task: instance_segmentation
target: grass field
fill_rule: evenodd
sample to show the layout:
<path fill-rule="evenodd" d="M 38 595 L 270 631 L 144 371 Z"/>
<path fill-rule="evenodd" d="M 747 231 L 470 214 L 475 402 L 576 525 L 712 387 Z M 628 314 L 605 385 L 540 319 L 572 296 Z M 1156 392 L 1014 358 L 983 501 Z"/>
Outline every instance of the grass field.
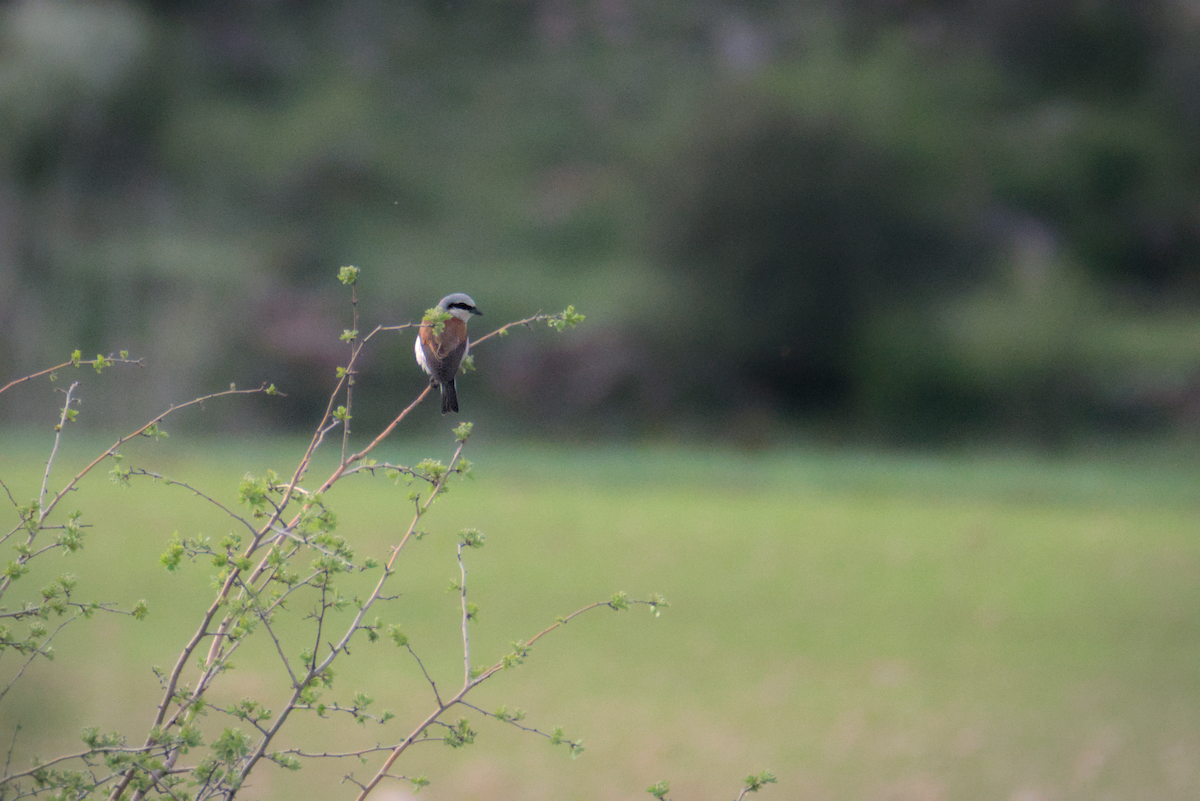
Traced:
<path fill-rule="evenodd" d="M 582 738 L 588 751 L 575 761 L 538 738 L 480 719 L 476 744 L 458 751 L 431 743 L 411 750 L 396 770 L 432 780 L 421 799 L 649 799 L 643 788 L 669 778 L 674 799 L 732 799 L 746 774 L 770 767 L 780 780 L 758 796 L 765 799 L 1192 799 L 1200 796 L 1200 468 L 1142 456 L 1051 460 L 1008 455 L 915 456 L 802 450 L 759 454 L 679 449 L 575 449 L 509 445 L 480 437 L 467 447 L 476 478 L 455 485 L 424 523 L 431 535 L 407 549 L 385 621 L 400 622 L 442 687 L 460 675 L 456 597 L 444 589 L 457 574 L 453 534 L 465 526 L 483 530 L 488 545 L 469 556 L 469 586 L 482 614 L 473 631 L 472 663 L 487 664 L 564 613 L 623 589 L 636 599 L 659 591 L 673 604 L 657 620 L 640 607 L 622 615 L 598 609 L 542 641 L 522 668 L 501 674 L 478 690 L 479 706 L 524 708 L 528 724 Z M 171 576 L 157 562 L 172 532 L 224 536 L 230 519 L 178 488 L 142 483 L 122 490 L 100 473 L 68 500 L 93 526 L 82 555 L 49 557 L 48 576 L 69 569 L 82 577 L 80 594 L 127 604 L 144 596 L 152 616 L 142 623 L 103 616 L 59 634 L 56 661 L 36 665 L 0 705 L 0 743 L 15 742 L 13 762 L 78 748 L 77 733 L 85 724 L 143 739 L 157 688 L 149 665 L 169 665 L 209 596 L 210 565 L 198 564 Z M 286 743 L 340 751 L 397 738 L 428 709 L 428 691 L 411 659 L 392 645 L 362 643 L 340 671 L 330 702 L 367 690 L 399 719 L 365 729 L 306 718 Z M 293 465 L 301 442 L 198 444 L 169 440 L 130 444 L 126 462 L 187 481 L 232 504 L 242 474 Z M 357 476 L 331 492 L 330 502 L 361 556 L 380 554 L 409 521 L 408 489 Z M 265 766 L 244 798 L 303 800 L 354 797 L 340 777 L 362 766 L 342 761 L 309 766 L 293 775 Z M 21 502 L 37 493 L 48 442 L 12 436 L 0 440 L 0 477 Z M 253 696 L 271 706 L 280 696 L 278 661 L 268 647 L 239 656 L 227 697 Z M 64 452 L 56 478 L 103 448 L 98 442 Z M 449 456 L 449 444 L 385 455 L 398 460 Z M 406 785 L 394 783 L 379 799 L 408 798 Z"/>

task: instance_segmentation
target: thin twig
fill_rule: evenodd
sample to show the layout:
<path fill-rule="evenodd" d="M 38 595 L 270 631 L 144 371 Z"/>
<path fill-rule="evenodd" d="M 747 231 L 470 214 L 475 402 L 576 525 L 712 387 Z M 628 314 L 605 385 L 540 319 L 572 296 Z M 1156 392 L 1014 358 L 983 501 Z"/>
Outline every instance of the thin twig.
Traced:
<path fill-rule="evenodd" d="M 410 645 L 406 643 L 406 648 L 416 661 L 422 672 L 426 680 L 430 685 L 436 702 L 441 705 L 441 698 L 436 683 L 429 673 L 422 661 Z"/>
<path fill-rule="evenodd" d="M 270 623 L 270 618 L 268 612 L 259 605 L 257 596 L 252 596 L 253 602 L 253 607 L 258 616 L 261 623 L 265 627 L 275 646 L 278 655 L 294 686 L 297 679 L 281 643 Z M 247 589 L 244 584 L 242 584 L 243 588 Z"/>
<path fill-rule="evenodd" d="M 67 367 L 87 365 L 96 365 L 100 360 L 96 359 L 82 360 L 76 361 L 69 361 L 14 380 L 0 388 L 0 394 L 20 384 L 39 377 L 52 374 Z M 145 366 L 144 359 L 130 359 L 122 357 L 109 356 L 103 362 L 115 364 L 134 364 L 141 367 Z"/>
<path fill-rule="evenodd" d="M 257 532 L 256 527 L 239 514 L 211 496 L 185 482 L 172 479 L 152 471 L 139 468 L 131 468 L 128 476 L 144 476 L 163 483 L 169 486 L 176 486 L 181 487 L 191 492 L 198 497 L 210 503 L 247 528 L 253 534 Z"/>
<path fill-rule="evenodd" d="M 0 478 L 0 487 L 4 487 L 3 488 L 13 506 L 18 507 L 19 505 L 16 500 L 11 491 L 5 482 Z"/>
<path fill-rule="evenodd" d="M 492 718 L 528 733 L 539 735 L 548 739 L 553 739 L 553 735 L 533 727 L 522 725 L 517 717 L 509 717 L 485 710 L 464 700 L 460 702 L 461 706 L 471 709 L 486 717 Z M 571 741 L 563 739 L 570 745 L 578 746 L 580 741 Z"/>
<path fill-rule="evenodd" d="M 54 443 L 49 457 L 46 464 L 46 468 L 38 497 L 38 501 L 40 513 L 38 522 L 39 526 L 44 522 L 46 513 L 43 507 L 45 500 L 49 478 L 56 455 L 61 442 L 62 434 L 67 424 L 70 414 L 70 408 L 74 391 L 79 385 L 79 381 L 72 383 L 65 393 L 65 398 L 59 422 L 55 429 Z"/>
<path fill-rule="evenodd" d="M 362 749 L 357 751 L 338 753 L 323 752 L 319 753 L 313 752 L 306 752 L 298 748 L 282 750 L 274 753 L 281 754 L 290 754 L 307 758 L 334 758 L 361 757 L 368 754 L 386 751 L 390 751 L 393 746 L 388 746 L 378 745 L 378 746 Z"/>
<path fill-rule="evenodd" d="M 22 725 L 18 722 L 14 727 L 12 739 L 6 754 L 3 776 L 7 778 L 11 767 L 12 759 L 19 733 Z"/>
<path fill-rule="evenodd" d="M 347 411 L 347 415 L 343 422 L 342 451 L 342 460 L 344 461 L 349 446 L 350 426 L 349 410 L 352 406 L 352 398 L 354 382 L 352 372 L 348 369 L 347 374 L 345 407 Z M 357 332 L 358 326 L 358 314 L 356 290 L 355 284 L 350 283 L 352 318 L 352 331 Z M 355 362 L 363 346 L 362 341 L 352 341 L 350 364 Z"/>
<path fill-rule="evenodd" d="M 119 746 L 103 746 L 76 753 L 65 755 L 39 762 L 36 766 L 27 770 L 10 775 L 6 774 L 0 782 L 0 787 L 32 775 L 54 765 L 73 760 L 86 759 L 94 755 L 107 754 L 154 754 L 154 749 Z"/>
<path fill-rule="evenodd" d="M 234 395 L 263 393 L 268 388 L 264 385 L 256 389 L 240 390 L 233 388 L 203 396 L 179 405 L 172 405 L 166 410 L 136 430 L 123 436 L 85 467 L 60 490 L 44 510 L 46 516 L 67 493 L 74 489 L 80 480 L 105 459 L 115 454 L 123 444 L 144 433 L 175 412 L 217 398 Z"/>
<path fill-rule="evenodd" d="M 464 668 L 464 685 L 471 683 L 470 644 L 468 626 L 470 617 L 467 596 L 465 563 L 463 557 L 463 543 L 459 542 L 457 546 L 457 558 L 460 569 L 460 578 L 461 628 Z"/>

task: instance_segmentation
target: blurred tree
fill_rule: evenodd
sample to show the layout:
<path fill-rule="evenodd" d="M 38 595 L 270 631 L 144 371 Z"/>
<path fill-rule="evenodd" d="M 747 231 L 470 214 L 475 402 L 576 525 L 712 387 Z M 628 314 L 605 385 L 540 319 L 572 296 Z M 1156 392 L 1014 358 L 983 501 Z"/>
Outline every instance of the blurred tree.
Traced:
<path fill-rule="evenodd" d="M 954 219 L 912 202 L 924 192 L 922 167 L 902 152 L 888 152 L 860 139 L 844 125 L 779 118 L 767 122 L 736 114 L 738 124 L 731 133 L 718 132 L 701 153 L 688 154 L 688 169 L 698 181 L 664 227 L 663 252 L 695 285 L 698 336 L 688 360 L 709 365 L 703 380 L 721 388 L 714 396 L 726 403 L 749 390 L 769 393 L 796 408 L 837 408 L 853 398 L 855 379 L 850 351 L 872 314 L 959 286 L 974 273 L 971 232 L 954 226 Z"/>
<path fill-rule="evenodd" d="M 218 384 L 272 380 L 289 393 L 293 423 L 311 419 L 337 355 L 342 324 L 328 277 L 339 264 L 358 263 L 380 321 L 412 320 L 449 288 L 473 290 L 501 318 L 577 302 L 596 324 L 594 339 L 560 353 L 520 354 L 496 376 L 547 376 L 539 395 L 577 399 L 557 406 L 565 425 L 596 415 L 600 431 L 656 430 L 687 396 L 708 416 L 740 413 L 745 405 L 891 431 L 921 417 L 992 425 L 997 409 L 1037 406 L 1005 395 L 1057 393 L 1064 382 L 1025 379 L 1057 374 L 1074 356 L 1051 341 L 1036 359 L 1010 361 L 1006 381 L 971 369 L 955 328 L 934 324 L 951 307 L 976 309 L 1006 302 L 1012 255 L 1029 229 L 1045 230 L 1057 246 L 1047 265 L 1069 264 L 1102 319 L 1135 289 L 1144 315 L 1162 308 L 1193 309 L 1200 294 L 1200 219 L 1194 203 L 1200 148 L 1200 25 L 1174 0 L 1036 3 L 1025 0 L 847 0 L 649 5 L 610 0 L 440 4 L 370 0 L 333 4 L 41 0 L 0 5 L 0 345 L 0 370 L 20 373 L 63 353 L 127 348 L 156 366 L 133 400 L 155 408 Z M 363 364 L 382 375 L 362 385 L 361 415 L 390 414 L 396 388 L 420 386 L 404 346 Z M 495 408 L 542 426 L 546 411 L 496 378 Z M 93 400 L 93 415 L 145 414 L 116 396 Z M 1081 410 L 1103 394 L 1087 376 L 1068 382 Z M 638 356 L 647 340 L 672 357 L 649 366 Z M 882 365 L 902 334 L 906 356 Z M 570 369 L 581 358 L 605 370 Z"/>

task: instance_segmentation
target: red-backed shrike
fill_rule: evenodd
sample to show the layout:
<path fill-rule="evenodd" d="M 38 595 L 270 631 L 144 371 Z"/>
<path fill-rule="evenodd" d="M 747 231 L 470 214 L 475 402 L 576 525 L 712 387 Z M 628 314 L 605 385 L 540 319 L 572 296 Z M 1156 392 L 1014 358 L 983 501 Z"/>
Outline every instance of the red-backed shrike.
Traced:
<path fill-rule="evenodd" d="M 422 321 L 414 347 L 416 359 L 421 368 L 431 376 L 431 385 L 440 387 L 442 403 L 442 414 L 459 411 L 456 392 L 455 379 L 463 359 L 468 354 L 467 322 L 472 315 L 482 315 L 470 297 L 462 293 L 454 293 L 443 298 L 438 305 L 438 309 L 451 315 L 445 322 L 441 335 L 434 335 L 434 325 Z"/>

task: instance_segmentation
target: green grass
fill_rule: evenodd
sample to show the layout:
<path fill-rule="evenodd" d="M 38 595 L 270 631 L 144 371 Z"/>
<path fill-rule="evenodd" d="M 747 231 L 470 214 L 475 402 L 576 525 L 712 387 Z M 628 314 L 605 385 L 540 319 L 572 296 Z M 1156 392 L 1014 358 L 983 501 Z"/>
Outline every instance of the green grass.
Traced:
<path fill-rule="evenodd" d="M 527 709 L 529 726 L 560 726 L 588 747 L 577 761 L 539 739 L 479 720 L 477 744 L 456 752 L 434 743 L 412 750 L 396 769 L 434 781 L 420 796 L 432 799 L 635 799 L 653 782 L 670 779 L 673 798 L 733 798 L 744 775 L 770 767 L 780 778 L 760 798 L 929 799 L 1195 798 L 1200 789 L 1200 548 L 1196 468 L 1143 457 L 1050 460 L 1009 455 L 922 456 L 804 451 L 753 454 L 682 449 L 573 449 L 507 445 L 481 436 L 468 447 L 477 472 L 438 503 L 425 525 L 431 535 L 406 550 L 385 620 L 401 623 L 444 689 L 461 673 L 455 600 L 444 588 L 457 575 L 452 535 L 463 526 L 484 530 L 488 546 L 469 555 L 469 587 L 483 614 L 473 630 L 472 662 L 482 665 L 572 609 L 624 589 L 635 599 L 660 591 L 673 605 L 662 614 L 594 612 L 542 641 L 526 664 L 479 688 L 478 705 Z M 103 617 L 60 634 L 58 659 L 37 665 L 0 707 L 0 739 L 21 723 L 14 759 L 68 749 L 83 724 L 144 736 L 156 685 L 149 664 L 168 665 L 209 595 L 207 564 L 170 576 L 157 563 L 171 532 L 222 537 L 234 524 L 181 489 L 145 484 L 122 490 L 97 474 L 68 500 L 94 525 L 82 556 L 49 556 L 51 575 L 67 568 L 85 577 L 85 594 L 123 602 L 148 598 L 153 614 L 145 623 Z M 331 701 L 365 688 L 400 719 L 384 729 L 329 724 L 334 741 L 321 740 L 324 722 L 307 720 L 288 741 L 338 751 L 395 738 L 427 709 L 427 691 L 412 661 L 392 646 L 361 643 L 340 671 Z M 230 503 L 243 473 L 286 468 L 302 447 L 294 442 L 199 444 L 168 441 L 127 447 L 128 462 L 188 480 Z M 331 492 L 330 502 L 362 556 L 379 555 L 408 522 L 407 488 L 357 476 Z M 265 767 L 246 798 L 328 799 L 354 796 L 341 777 L 359 765 L 341 763 L 309 766 L 295 776 Z M 278 659 L 266 647 L 240 655 L 227 694 L 279 703 Z M 26 438 L 0 439 L 0 476 L 21 501 L 36 492 L 45 451 Z M 445 445 L 388 454 L 397 460 L 449 455 Z M 61 473 L 103 445 L 64 452 Z"/>

